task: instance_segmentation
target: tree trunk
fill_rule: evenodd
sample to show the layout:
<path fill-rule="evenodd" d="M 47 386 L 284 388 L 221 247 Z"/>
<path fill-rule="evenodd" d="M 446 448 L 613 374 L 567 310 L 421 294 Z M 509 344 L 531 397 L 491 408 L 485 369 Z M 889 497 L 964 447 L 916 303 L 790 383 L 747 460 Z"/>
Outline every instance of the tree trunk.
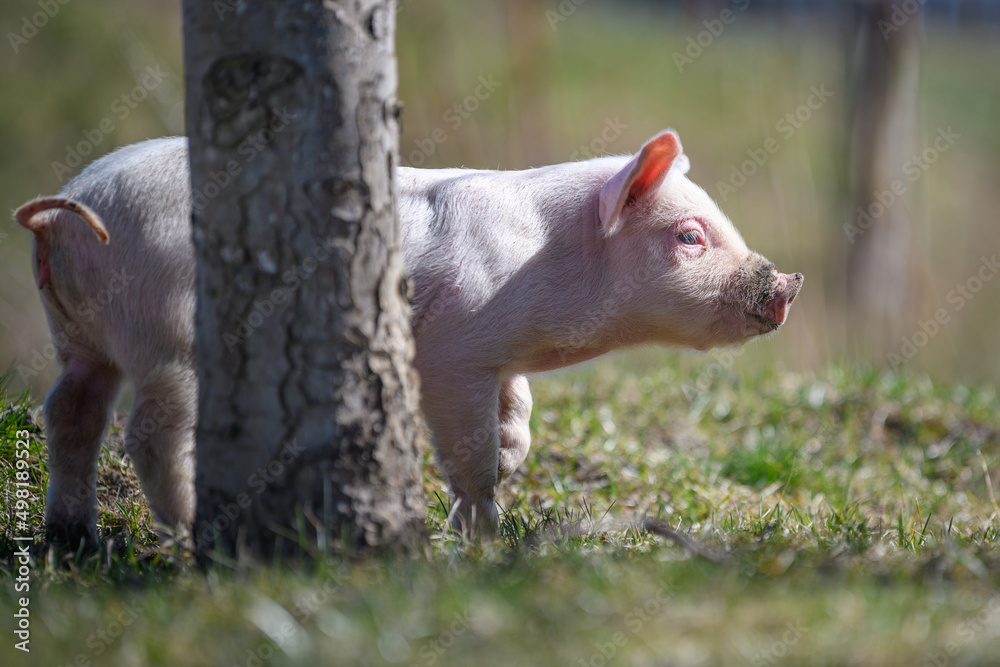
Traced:
<path fill-rule="evenodd" d="M 355 551 L 416 545 L 424 527 L 424 503 L 417 447 L 417 389 L 394 191 L 394 167 L 398 158 L 394 4 L 388 0 L 237 3 L 233 0 L 184 0 L 184 22 L 187 116 L 194 204 L 193 235 L 197 261 L 196 359 L 199 371 L 195 545 L 203 555 L 213 550 L 263 558 L 300 552 Z"/>

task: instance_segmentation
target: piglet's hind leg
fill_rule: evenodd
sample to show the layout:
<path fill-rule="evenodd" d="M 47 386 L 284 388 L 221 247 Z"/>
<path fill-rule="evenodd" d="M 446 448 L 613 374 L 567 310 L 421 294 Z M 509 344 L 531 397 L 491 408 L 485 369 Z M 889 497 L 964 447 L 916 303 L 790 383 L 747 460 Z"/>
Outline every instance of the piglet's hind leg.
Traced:
<path fill-rule="evenodd" d="M 126 451 L 132 459 L 144 492 L 149 500 L 151 509 L 157 521 L 173 528 L 187 529 L 193 523 L 195 499 L 194 491 L 195 431 L 197 411 L 197 380 L 193 369 L 178 364 L 161 367 L 137 387 L 135 406 L 130 417 L 125 444 Z"/>
<path fill-rule="evenodd" d="M 44 409 L 48 446 L 49 488 L 47 498 L 46 531 L 47 540 L 76 548 L 83 539 L 91 550 L 97 547 L 96 519 L 97 511 L 96 484 L 97 464 L 102 440 L 121 381 L 120 371 L 109 363 L 97 361 L 83 356 L 73 356 L 67 361 L 63 373 L 47 397 Z"/>

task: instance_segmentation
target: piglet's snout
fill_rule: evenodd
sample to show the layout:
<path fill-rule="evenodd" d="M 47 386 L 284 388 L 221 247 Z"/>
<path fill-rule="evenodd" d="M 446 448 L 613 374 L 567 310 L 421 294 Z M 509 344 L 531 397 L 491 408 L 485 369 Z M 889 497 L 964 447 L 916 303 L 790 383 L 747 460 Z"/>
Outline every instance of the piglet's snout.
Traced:
<path fill-rule="evenodd" d="M 785 274 L 772 270 L 775 279 L 773 296 L 763 309 L 763 316 L 777 327 L 784 323 L 791 304 L 797 295 L 804 281 L 804 277 L 802 273 Z"/>

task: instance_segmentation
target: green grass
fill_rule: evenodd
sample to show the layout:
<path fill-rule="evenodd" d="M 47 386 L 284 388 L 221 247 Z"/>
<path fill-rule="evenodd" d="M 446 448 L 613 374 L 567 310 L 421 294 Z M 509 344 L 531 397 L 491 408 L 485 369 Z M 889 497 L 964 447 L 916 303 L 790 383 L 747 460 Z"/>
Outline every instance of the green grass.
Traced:
<path fill-rule="evenodd" d="M 808 664 L 919 665 L 947 659 L 949 664 L 989 664 L 1000 647 L 1000 567 L 995 473 L 1000 462 L 1000 406 L 993 386 L 934 384 L 925 377 L 837 365 L 814 375 L 743 371 L 738 352 L 693 356 L 645 350 L 534 380 L 533 448 L 526 463 L 498 497 L 504 511 L 499 543 L 485 547 L 463 544 L 446 530 L 447 493 L 428 452 L 425 460 L 429 539 L 419 558 L 235 568 L 220 563 L 203 572 L 185 554 L 157 549 L 143 499 L 121 454 L 120 433 L 113 429 L 101 460 L 101 531 L 108 547 L 96 557 L 36 552 L 31 577 L 32 653 L 14 651 L 12 638 L 0 643 L 3 664 L 197 665 L 402 664 L 570 665 L 591 664 Z M 44 438 L 25 396 L 3 395 L 2 483 L 9 494 L 12 433 L 31 432 L 31 467 L 38 500 L 29 517 L 30 528 L 41 543 L 45 473 Z M 0 608 L 7 619 L 16 608 L 13 516 L 5 511 L 0 528 L 4 580 Z M 727 559 L 720 563 L 709 561 L 641 528 L 646 518 L 656 518 Z"/>

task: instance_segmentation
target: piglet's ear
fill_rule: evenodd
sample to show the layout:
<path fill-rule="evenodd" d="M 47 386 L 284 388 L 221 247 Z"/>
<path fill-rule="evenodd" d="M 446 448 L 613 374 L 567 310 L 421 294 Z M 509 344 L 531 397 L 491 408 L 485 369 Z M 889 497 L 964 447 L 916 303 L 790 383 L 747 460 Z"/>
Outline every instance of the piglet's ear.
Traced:
<path fill-rule="evenodd" d="M 611 235 L 618 229 L 623 210 L 634 202 L 655 193 L 665 178 L 675 160 L 682 152 L 680 140 L 675 132 L 667 130 L 649 140 L 624 168 L 604 184 L 600 192 L 599 213 L 602 227 L 606 235 Z"/>

